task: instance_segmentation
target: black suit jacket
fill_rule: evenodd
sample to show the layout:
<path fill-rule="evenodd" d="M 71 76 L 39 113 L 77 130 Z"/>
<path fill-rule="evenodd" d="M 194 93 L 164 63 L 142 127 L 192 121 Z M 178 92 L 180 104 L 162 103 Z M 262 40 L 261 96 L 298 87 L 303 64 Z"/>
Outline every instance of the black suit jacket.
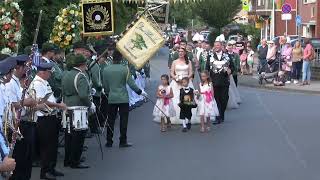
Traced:
<path fill-rule="evenodd" d="M 213 85 L 213 87 L 225 87 L 230 85 L 230 81 L 228 73 L 226 71 L 218 72 L 220 73 L 215 73 L 211 68 L 211 64 L 210 60 L 208 60 L 206 64 L 206 68 L 210 73 L 211 80 Z M 231 74 L 233 73 L 234 69 L 234 64 L 229 54 L 224 52 L 223 53 L 221 57 L 221 59 L 219 59 L 215 51 L 212 55 L 211 55 L 215 62 L 216 61 L 221 61 L 225 60 L 229 61 L 229 67 L 231 70 Z M 211 58 L 207 58 L 209 59 Z"/>

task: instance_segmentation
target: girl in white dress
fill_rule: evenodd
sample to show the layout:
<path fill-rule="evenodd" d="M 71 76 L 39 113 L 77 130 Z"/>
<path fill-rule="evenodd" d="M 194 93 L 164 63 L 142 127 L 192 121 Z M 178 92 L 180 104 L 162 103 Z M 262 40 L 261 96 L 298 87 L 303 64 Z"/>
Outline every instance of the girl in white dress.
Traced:
<path fill-rule="evenodd" d="M 201 73 L 201 82 L 199 86 L 200 87 L 199 91 L 196 91 L 197 97 L 197 105 L 198 103 L 197 115 L 200 116 L 200 132 L 210 131 L 210 125 L 211 123 L 209 118 L 219 116 L 219 111 L 216 102 L 214 98 L 214 93 L 212 85 L 209 80 L 209 75 L 208 71 L 205 71 Z"/>
<path fill-rule="evenodd" d="M 171 124 L 170 117 L 175 117 L 176 115 L 175 109 L 174 108 L 172 99 L 173 97 L 173 93 L 172 89 L 169 84 L 169 76 L 165 74 L 161 76 L 161 86 L 160 84 L 157 90 L 157 100 L 155 108 L 154 106 L 153 115 L 156 117 L 160 118 L 160 128 L 161 132 L 165 132 L 167 128 L 171 128 Z M 167 119 L 167 127 L 165 124 Z"/>

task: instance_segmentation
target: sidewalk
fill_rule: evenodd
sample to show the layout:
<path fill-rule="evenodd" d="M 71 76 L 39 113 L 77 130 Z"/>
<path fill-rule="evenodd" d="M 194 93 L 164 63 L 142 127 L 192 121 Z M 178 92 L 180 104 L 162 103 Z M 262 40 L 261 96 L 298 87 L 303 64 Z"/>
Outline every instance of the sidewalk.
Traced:
<path fill-rule="evenodd" d="M 249 87 L 266 89 L 273 90 L 285 91 L 292 92 L 296 92 L 310 94 L 319 94 L 320 96 L 320 81 L 311 81 L 311 85 L 301 86 L 291 83 L 292 84 L 287 84 L 284 86 L 275 86 L 272 84 L 266 84 L 264 81 L 263 85 L 260 85 L 258 82 L 258 76 L 256 75 L 251 76 L 247 75 L 241 76 L 242 75 L 238 75 L 238 84 L 241 86 Z"/>

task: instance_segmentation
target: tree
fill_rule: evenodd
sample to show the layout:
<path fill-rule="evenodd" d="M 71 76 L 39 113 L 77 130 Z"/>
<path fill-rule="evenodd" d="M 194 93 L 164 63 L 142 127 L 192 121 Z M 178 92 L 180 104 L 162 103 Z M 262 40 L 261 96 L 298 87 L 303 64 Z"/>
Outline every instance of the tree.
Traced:
<path fill-rule="evenodd" d="M 184 28 L 190 26 L 192 19 L 194 16 L 192 9 L 192 4 L 186 3 L 177 3 L 173 4 L 170 4 L 170 10 L 169 21 L 172 25 L 175 22 L 178 26 Z"/>
<path fill-rule="evenodd" d="M 193 4 L 193 8 L 192 8 L 195 14 L 201 17 L 203 21 L 209 25 L 210 27 L 214 27 L 220 31 L 225 26 L 231 23 L 236 14 L 240 11 L 242 3 L 241 0 L 201 0 L 203 1 L 198 1 Z"/>

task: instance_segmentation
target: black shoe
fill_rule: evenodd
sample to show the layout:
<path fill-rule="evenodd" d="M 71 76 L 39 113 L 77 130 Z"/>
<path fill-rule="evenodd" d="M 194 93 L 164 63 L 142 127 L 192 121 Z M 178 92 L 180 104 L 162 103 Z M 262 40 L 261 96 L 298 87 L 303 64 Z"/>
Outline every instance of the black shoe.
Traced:
<path fill-rule="evenodd" d="M 48 172 L 49 173 L 44 173 L 40 175 L 40 179 L 52 180 L 56 180 L 56 177 L 52 174 Z"/>
<path fill-rule="evenodd" d="M 216 125 L 221 124 L 220 120 L 216 120 L 211 123 L 214 125 Z"/>
<path fill-rule="evenodd" d="M 187 123 L 187 129 L 190 130 L 191 128 L 191 123 Z"/>
<path fill-rule="evenodd" d="M 88 150 L 88 146 L 83 146 L 83 150 L 84 152 Z"/>
<path fill-rule="evenodd" d="M 69 166 L 73 169 L 85 169 L 90 168 L 88 165 L 81 163 L 77 165 L 75 165 Z"/>
<path fill-rule="evenodd" d="M 119 148 L 126 148 L 131 147 L 134 145 L 130 143 L 121 143 L 120 145 L 119 143 Z"/>
<path fill-rule="evenodd" d="M 113 144 L 112 146 L 112 143 L 107 143 L 106 142 L 105 147 L 110 148 L 112 148 Z"/>
<path fill-rule="evenodd" d="M 50 173 L 55 176 L 64 176 L 64 174 L 63 173 L 58 171 L 55 169 L 53 169 Z"/>
<path fill-rule="evenodd" d="M 187 128 L 183 128 L 182 131 L 183 132 L 187 132 Z"/>

